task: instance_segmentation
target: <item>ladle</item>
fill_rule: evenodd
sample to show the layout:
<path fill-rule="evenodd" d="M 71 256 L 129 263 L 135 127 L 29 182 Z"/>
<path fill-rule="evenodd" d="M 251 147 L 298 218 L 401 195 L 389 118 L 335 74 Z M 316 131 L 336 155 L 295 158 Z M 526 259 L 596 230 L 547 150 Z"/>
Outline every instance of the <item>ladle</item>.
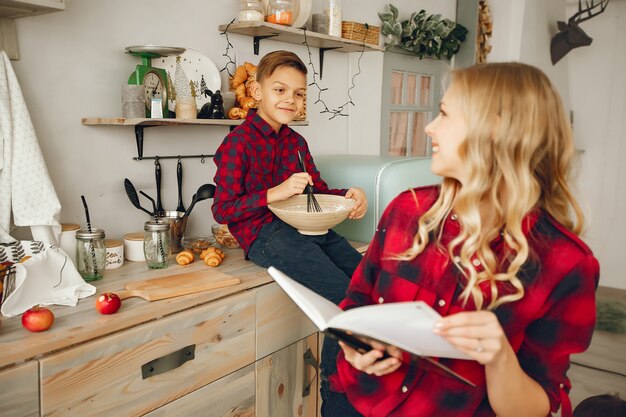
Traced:
<path fill-rule="evenodd" d="M 184 213 L 183 217 L 187 217 L 191 212 L 195 204 L 200 201 L 213 197 L 216 189 L 215 185 L 211 184 L 203 184 L 198 188 L 197 193 L 193 195 L 192 200 L 190 205 Z"/>

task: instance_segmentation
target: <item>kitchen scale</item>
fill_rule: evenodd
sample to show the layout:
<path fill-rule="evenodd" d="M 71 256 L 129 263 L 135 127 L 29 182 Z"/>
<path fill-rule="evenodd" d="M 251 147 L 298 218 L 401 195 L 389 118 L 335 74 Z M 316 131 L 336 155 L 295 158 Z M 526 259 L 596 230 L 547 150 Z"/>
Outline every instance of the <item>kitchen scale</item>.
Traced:
<path fill-rule="evenodd" d="M 130 76 L 127 84 L 144 86 L 144 99 L 146 107 L 146 118 L 151 116 L 152 105 L 153 99 L 160 99 L 163 117 L 166 117 L 168 113 L 168 82 L 166 69 L 156 68 L 151 65 L 152 58 L 155 58 L 183 54 L 186 49 L 178 47 L 170 47 L 150 45 L 142 46 L 130 46 L 125 48 L 126 53 L 141 58 L 141 63 L 136 66 L 135 70 Z"/>

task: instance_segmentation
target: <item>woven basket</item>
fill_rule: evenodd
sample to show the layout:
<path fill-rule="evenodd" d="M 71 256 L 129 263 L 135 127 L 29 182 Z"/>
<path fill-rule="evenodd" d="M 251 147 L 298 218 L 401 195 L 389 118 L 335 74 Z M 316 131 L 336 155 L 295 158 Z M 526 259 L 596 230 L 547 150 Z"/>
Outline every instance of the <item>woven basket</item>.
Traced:
<path fill-rule="evenodd" d="M 363 42 L 363 40 L 366 44 L 375 45 L 379 46 L 379 38 L 380 28 L 376 26 L 369 25 L 367 29 L 365 24 L 349 21 L 342 21 L 342 38 Z"/>

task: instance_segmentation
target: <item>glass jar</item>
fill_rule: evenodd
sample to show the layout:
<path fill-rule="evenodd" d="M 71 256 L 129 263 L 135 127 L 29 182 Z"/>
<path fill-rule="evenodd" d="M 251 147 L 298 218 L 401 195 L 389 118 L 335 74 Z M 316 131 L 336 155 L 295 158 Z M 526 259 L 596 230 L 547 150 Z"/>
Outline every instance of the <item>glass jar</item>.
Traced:
<path fill-rule="evenodd" d="M 170 225 L 168 221 L 151 220 L 146 222 L 144 226 L 144 243 L 143 241 L 144 254 L 148 267 L 152 269 L 162 269 L 168 267 L 171 250 Z"/>
<path fill-rule="evenodd" d="M 264 19 L 264 8 L 261 0 L 240 0 L 239 12 L 238 19 L 239 22 L 262 22 Z"/>
<path fill-rule="evenodd" d="M 323 14 L 327 15 L 328 29 L 328 35 L 338 37 L 342 37 L 342 5 L 341 0 L 324 0 L 323 7 Z"/>
<path fill-rule="evenodd" d="M 284 25 L 290 25 L 293 21 L 293 0 L 269 0 L 268 12 L 265 19 L 267 22 Z"/>
<path fill-rule="evenodd" d="M 80 229 L 75 233 L 76 245 L 75 257 L 77 270 L 86 281 L 93 281 L 102 279 L 106 263 L 105 231 L 101 229 Z"/>

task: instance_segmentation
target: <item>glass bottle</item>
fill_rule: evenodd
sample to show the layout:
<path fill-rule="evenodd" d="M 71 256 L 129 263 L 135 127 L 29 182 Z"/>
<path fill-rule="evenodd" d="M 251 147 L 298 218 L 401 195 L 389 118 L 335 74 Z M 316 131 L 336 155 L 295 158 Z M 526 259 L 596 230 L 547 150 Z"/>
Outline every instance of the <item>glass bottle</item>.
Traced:
<path fill-rule="evenodd" d="M 341 0 L 324 0 L 323 5 L 323 14 L 327 15 L 328 29 L 328 35 L 338 37 L 342 37 L 342 5 Z"/>
<path fill-rule="evenodd" d="M 75 233 L 76 245 L 76 252 L 75 257 L 77 270 L 86 281 L 93 281 L 102 279 L 106 263 L 105 231 L 101 229 L 80 229 Z"/>
<path fill-rule="evenodd" d="M 240 0 L 239 12 L 238 19 L 239 22 L 262 22 L 264 19 L 264 8 L 261 0 Z"/>
<path fill-rule="evenodd" d="M 161 221 L 157 219 L 145 222 L 144 229 L 144 241 L 143 245 L 144 249 L 144 254 L 148 267 L 152 269 L 162 269 L 168 267 L 171 250 L 170 227 L 169 221 Z"/>
<path fill-rule="evenodd" d="M 269 0 L 269 5 L 268 12 L 265 19 L 267 22 L 284 25 L 290 25 L 293 21 L 293 0 Z"/>

